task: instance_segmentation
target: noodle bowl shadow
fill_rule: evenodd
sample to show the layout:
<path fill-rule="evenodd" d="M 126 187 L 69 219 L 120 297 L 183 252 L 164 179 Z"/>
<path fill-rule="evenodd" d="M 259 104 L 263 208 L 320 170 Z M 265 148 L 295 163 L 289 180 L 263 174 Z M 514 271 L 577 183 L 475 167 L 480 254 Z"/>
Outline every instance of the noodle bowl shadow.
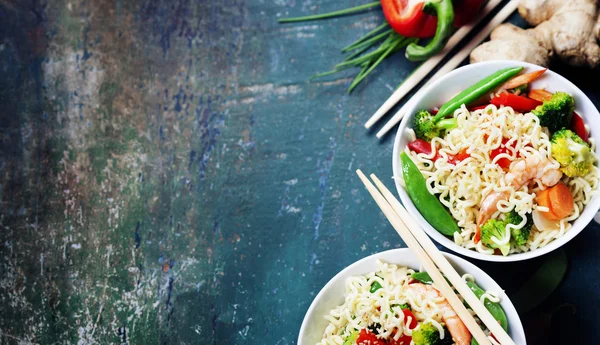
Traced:
<path fill-rule="evenodd" d="M 403 204 L 429 236 L 445 247 L 459 254 L 484 261 L 503 262 L 521 261 L 537 257 L 555 250 L 571 240 L 585 228 L 594 217 L 600 207 L 600 197 L 594 196 L 577 219 L 572 222 L 572 227 L 563 236 L 556 239 L 544 246 L 528 252 L 511 254 L 507 256 L 485 254 L 457 245 L 454 241 L 435 230 L 421 215 L 400 182 L 402 178 L 399 155 L 406 147 L 410 139 L 406 128 L 411 128 L 414 115 L 419 109 L 430 109 L 440 106 L 458 93 L 500 69 L 519 66 L 525 67 L 525 73 L 540 69 L 541 67 L 533 64 L 515 61 L 489 61 L 465 66 L 455 70 L 437 80 L 415 96 L 413 104 L 407 111 L 398 129 L 393 148 L 393 171 L 396 187 Z M 600 114 L 592 102 L 583 92 L 567 79 L 554 72 L 547 70 L 541 78 L 533 82 L 533 88 L 547 88 L 552 91 L 565 91 L 574 97 L 576 106 L 575 110 L 589 127 L 591 138 L 600 134 Z M 596 155 L 600 155 L 598 144 L 595 149 Z"/>
<path fill-rule="evenodd" d="M 329 322 L 324 317 L 331 310 L 345 302 L 345 287 L 346 279 L 352 276 L 363 275 L 377 270 L 377 259 L 388 263 L 406 266 L 415 270 L 420 267 L 420 263 L 409 248 L 400 248 L 374 254 L 358 261 L 347 267 L 332 278 L 320 291 L 311 304 L 303 320 L 298 339 L 297 345 L 313 345 L 320 341 Z M 500 293 L 501 298 L 500 303 L 508 319 L 508 333 L 517 345 L 526 345 L 525 335 L 521 321 L 515 308 L 506 295 L 502 294 L 502 289 L 489 275 L 468 261 L 448 253 L 443 253 L 460 275 L 468 273 L 474 277 L 476 283 L 484 290 Z"/>

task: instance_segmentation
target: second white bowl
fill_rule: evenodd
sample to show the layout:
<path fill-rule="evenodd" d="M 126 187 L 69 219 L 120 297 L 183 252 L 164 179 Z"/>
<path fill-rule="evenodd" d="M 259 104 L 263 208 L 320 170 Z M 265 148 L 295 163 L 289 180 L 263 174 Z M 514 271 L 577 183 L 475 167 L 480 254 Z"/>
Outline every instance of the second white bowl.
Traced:
<path fill-rule="evenodd" d="M 323 317 L 335 307 L 344 303 L 345 285 L 346 279 L 352 276 L 363 275 L 377 270 L 377 260 L 409 267 L 418 270 L 420 265 L 418 260 L 408 248 L 401 248 L 378 253 L 362 259 L 352 264 L 333 277 L 319 292 L 311 304 L 302 322 L 297 345 L 313 345 L 320 341 L 329 322 Z M 468 273 L 473 276 L 478 286 L 485 290 L 500 293 L 504 290 L 486 273 L 468 261 L 448 253 L 443 253 L 450 263 L 461 275 Z M 507 296 L 501 295 L 500 303 L 507 317 L 508 323 L 508 334 L 517 345 L 526 345 L 525 335 L 521 321 L 515 308 Z"/>

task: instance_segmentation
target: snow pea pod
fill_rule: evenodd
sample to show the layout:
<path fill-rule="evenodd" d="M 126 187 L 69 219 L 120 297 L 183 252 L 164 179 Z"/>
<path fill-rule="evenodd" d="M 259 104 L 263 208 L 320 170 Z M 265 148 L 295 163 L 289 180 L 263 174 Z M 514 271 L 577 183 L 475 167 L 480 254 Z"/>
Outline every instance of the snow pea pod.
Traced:
<path fill-rule="evenodd" d="M 460 230 L 455 221 L 448 211 L 444 207 L 435 195 L 431 194 L 427 188 L 426 181 L 419 169 L 412 161 L 404 151 L 400 155 L 403 176 L 407 191 L 416 208 L 432 227 L 444 235 L 451 236 Z"/>
<path fill-rule="evenodd" d="M 507 332 L 508 326 L 508 322 L 507 317 L 499 303 L 492 302 L 485 298 L 484 305 L 486 308 L 494 318 L 494 319 L 498 321 L 503 329 Z M 481 296 L 486 292 L 473 282 L 469 281 L 466 281 L 467 285 L 475 295 L 477 298 L 481 298 Z M 470 345 L 478 345 L 478 342 L 473 337 Z"/>
<path fill-rule="evenodd" d="M 479 99 L 483 96 L 504 84 L 507 81 L 522 71 L 524 67 L 514 67 L 502 69 L 488 76 L 461 92 L 443 105 L 435 116 L 433 121 L 437 121 L 451 114 L 463 104 L 467 105 Z"/>

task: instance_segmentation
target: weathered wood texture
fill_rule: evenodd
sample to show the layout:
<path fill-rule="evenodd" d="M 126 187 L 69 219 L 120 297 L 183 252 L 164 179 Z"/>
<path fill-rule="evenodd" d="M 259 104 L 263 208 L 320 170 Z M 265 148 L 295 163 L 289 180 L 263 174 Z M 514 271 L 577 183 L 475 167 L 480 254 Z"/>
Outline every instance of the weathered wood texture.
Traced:
<path fill-rule="evenodd" d="M 355 178 L 354 168 L 375 172 L 391 185 L 391 136 L 380 144 L 361 124 L 415 66 L 397 55 L 382 64 L 352 95 L 345 95 L 349 74 L 311 82 L 307 77 L 331 67 L 340 57 L 338 50 L 383 21 L 379 11 L 328 21 L 289 25 L 277 25 L 276 17 L 321 12 L 361 3 L 357 1 L 319 1 L 61 0 L 0 0 L 0 18 L 0 342 L 4 344 L 294 344 L 303 315 L 315 294 L 336 272 L 362 256 L 403 245 Z M 592 225 L 567 247 L 573 264 L 566 281 L 541 310 L 547 313 L 563 302 L 576 305 L 577 313 L 561 323 L 561 330 L 589 340 L 600 338 L 596 313 L 600 306 L 598 226 Z M 481 265 L 510 290 L 514 290 L 539 261 L 524 265 Z M 597 73 L 558 68 L 598 101 Z"/>

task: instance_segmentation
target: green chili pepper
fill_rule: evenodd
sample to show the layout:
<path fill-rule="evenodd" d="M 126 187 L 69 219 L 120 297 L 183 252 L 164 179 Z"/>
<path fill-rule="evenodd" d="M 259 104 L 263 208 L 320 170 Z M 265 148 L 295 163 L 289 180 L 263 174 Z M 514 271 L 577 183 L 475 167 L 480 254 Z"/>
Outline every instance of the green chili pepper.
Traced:
<path fill-rule="evenodd" d="M 473 102 L 502 85 L 507 81 L 522 71 L 524 67 L 513 67 L 500 70 L 474 84 L 454 97 L 440 108 L 432 121 L 437 121 L 449 115 L 453 114 L 454 111 L 462 106 L 462 104 L 468 105 Z"/>
<path fill-rule="evenodd" d="M 417 167 L 404 151 L 400 154 L 401 160 L 403 176 L 407 191 L 416 208 L 427 221 L 439 232 L 445 235 L 451 236 L 460 230 L 453 218 L 436 197 L 428 191 L 425 179 Z"/>
<path fill-rule="evenodd" d="M 418 61 L 425 60 L 441 51 L 446 44 L 453 31 L 454 15 L 453 5 L 451 0 L 436 0 L 428 3 L 427 7 L 436 12 L 437 16 L 437 26 L 435 35 L 425 47 L 421 46 L 415 43 L 409 45 L 406 50 L 406 57 L 412 61 Z"/>
<path fill-rule="evenodd" d="M 382 287 L 379 282 L 375 281 L 371 286 L 370 291 L 372 293 L 376 292 L 378 290 Z"/>
<path fill-rule="evenodd" d="M 499 303 L 490 302 L 487 298 L 484 302 L 484 305 L 486 308 L 494 318 L 496 320 L 500 323 L 501 327 L 506 331 L 508 328 L 508 322 L 506 314 L 502 308 Z M 481 296 L 486 292 L 474 283 L 470 281 L 466 281 L 467 285 L 475 295 L 477 298 L 481 298 Z M 478 345 L 478 342 L 473 337 L 470 345 Z"/>

